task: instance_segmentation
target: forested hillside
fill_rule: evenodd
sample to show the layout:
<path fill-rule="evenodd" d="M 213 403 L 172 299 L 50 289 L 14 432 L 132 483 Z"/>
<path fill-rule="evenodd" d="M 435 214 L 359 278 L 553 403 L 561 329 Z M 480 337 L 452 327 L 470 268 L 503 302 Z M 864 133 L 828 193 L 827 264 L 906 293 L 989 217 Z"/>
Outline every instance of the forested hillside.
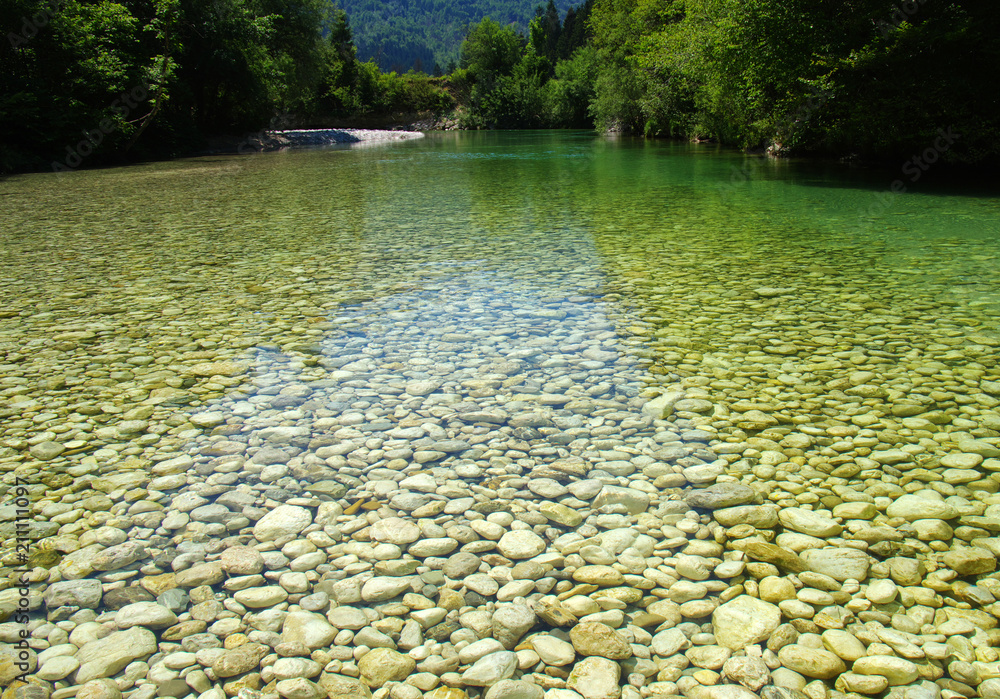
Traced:
<path fill-rule="evenodd" d="M 458 61 L 460 46 L 470 25 L 488 17 L 504 26 L 513 24 L 520 32 L 526 32 L 529 21 L 534 15 L 539 0 L 340 0 L 339 4 L 346 10 L 355 35 L 359 58 L 363 60 L 374 59 L 382 70 L 404 72 L 412 68 L 429 73 L 435 73 L 435 64 L 443 72 Z M 556 0 L 555 6 L 561 15 L 573 4 L 574 0 Z"/>

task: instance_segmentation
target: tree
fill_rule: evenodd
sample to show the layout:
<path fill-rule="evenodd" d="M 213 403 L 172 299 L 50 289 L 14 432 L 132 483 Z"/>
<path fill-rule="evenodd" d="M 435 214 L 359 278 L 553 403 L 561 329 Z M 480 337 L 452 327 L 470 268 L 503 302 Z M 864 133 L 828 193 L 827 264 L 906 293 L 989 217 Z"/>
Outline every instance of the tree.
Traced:
<path fill-rule="evenodd" d="M 494 79 L 503 75 L 509 75 L 520 60 L 522 50 L 525 43 L 522 37 L 510 26 L 505 27 L 487 17 L 472 27 L 462 44 L 460 67 L 468 69 L 475 77 L 477 81 Z"/>

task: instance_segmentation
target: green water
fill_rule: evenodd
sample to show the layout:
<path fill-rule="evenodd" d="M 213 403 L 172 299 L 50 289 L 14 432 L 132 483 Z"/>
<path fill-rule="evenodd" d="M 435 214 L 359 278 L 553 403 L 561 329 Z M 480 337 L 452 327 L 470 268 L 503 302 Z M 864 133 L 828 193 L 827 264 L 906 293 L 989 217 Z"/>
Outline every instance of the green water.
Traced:
<path fill-rule="evenodd" d="M 360 321 L 363 333 L 377 330 L 377 314 L 454 300 L 525 292 L 510 304 L 532 304 L 558 297 L 583 307 L 596 302 L 631 354 L 648 369 L 647 384 L 699 375 L 725 380 L 739 374 L 734 397 L 777 396 L 792 406 L 781 417 L 802 419 L 822 407 L 822 388 L 798 395 L 776 387 L 776 375 L 804 375 L 806 385 L 829 377 L 810 368 L 834 356 L 857 364 L 879 363 L 907 376 L 919 361 L 992 371 L 1000 329 L 1000 198 L 929 189 L 877 202 L 894 173 L 856 173 L 843 168 L 750 158 L 711 147 L 602 137 L 588 132 L 439 133 L 414 141 L 364 147 L 296 150 L 243 157 L 217 156 L 58 175 L 38 174 L 11 178 L 0 184 L 3 206 L 0 341 L 6 354 L 5 399 L 10 423 L 4 457 L 19 464 L 24 448 L 82 396 L 127 411 L 157 387 L 191 385 L 179 366 L 186 362 L 243 358 L 254 350 L 280 351 L 308 368 L 315 365 L 334 318 L 344 309 L 378 301 L 379 309 Z M 225 395 L 229 386 L 212 382 L 195 386 L 195 407 Z M 54 434 L 92 442 L 88 432 L 57 424 Z M 442 305 L 428 319 L 446 322 L 448 310 Z M 122 444 L 125 453 L 142 453 L 142 447 Z M 761 297 L 759 287 L 784 290 Z"/>
<path fill-rule="evenodd" d="M 711 324 L 693 322 L 700 313 L 742 327 L 756 321 L 737 300 L 756 286 L 794 287 L 808 293 L 787 302 L 791 313 L 822 299 L 826 324 L 849 320 L 850 294 L 868 294 L 897 313 L 934 306 L 919 322 L 952 322 L 996 332 L 1000 312 L 1000 284 L 995 273 L 1000 242 L 1000 198 L 925 191 L 879 200 L 895 173 L 853 173 L 841 168 L 764 161 L 707 147 L 607 138 L 584 132 L 438 133 L 417 141 L 350 149 L 301 150 L 242 157 L 209 157 L 58 175 L 39 174 L 11 178 L 0 184 L 3 206 L 3 310 L 9 318 L 8 351 L 25 351 L 24 343 L 41 342 L 52 323 L 74 324 L 103 319 L 131 336 L 121 344 L 130 352 L 172 340 L 171 327 L 187 324 L 253 345 L 261 339 L 258 313 L 304 318 L 328 304 L 342 304 L 428 281 L 457 264 L 468 270 L 515 269 L 542 277 L 572 262 L 600 274 L 600 293 L 619 293 L 622 308 L 637 306 L 694 333 L 711 346 L 728 342 Z M 167 326 L 153 321 L 169 308 Z"/>

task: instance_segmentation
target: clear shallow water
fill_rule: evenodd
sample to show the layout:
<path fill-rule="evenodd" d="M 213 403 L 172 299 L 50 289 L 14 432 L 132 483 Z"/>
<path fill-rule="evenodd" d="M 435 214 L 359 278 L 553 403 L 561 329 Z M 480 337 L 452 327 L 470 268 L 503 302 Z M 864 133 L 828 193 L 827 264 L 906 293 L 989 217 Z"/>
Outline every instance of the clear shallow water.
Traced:
<path fill-rule="evenodd" d="M 81 534 L 108 523 L 147 543 L 149 556 L 99 578 L 109 584 L 186 569 L 216 543 L 252 524 L 249 515 L 233 499 L 224 518 L 152 517 L 135 503 L 149 500 L 171 511 L 175 471 L 197 470 L 185 488 L 253 486 L 270 504 L 312 498 L 353 502 L 363 495 L 409 513 L 432 502 L 425 483 L 401 491 L 387 473 L 410 460 L 439 480 L 446 500 L 522 488 L 519 477 L 573 458 L 589 463 L 593 476 L 655 494 L 685 482 L 663 475 L 708 465 L 716 456 L 706 447 L 758 437 L 775 443 L 799 428 L 822 442 L 786 454 L 817 467 L 904 443 L 919 455 L 940 456 L 960 433 L 997 441 L 981 414 L 999 404 L 979 383 L 1000 380 L 996 358 L 1000 343 L 1000 198 L 923 189 L 872 211 L 873 198 L 894 178 L 786 162 L 766 163 L 703 147 L 598 137 L 590 133 L 438 133 L 416 141 L 356 149 L 300 150 L 246 157 L 210 157 L 56 176 L 28 175 L 0 182 L 2 265 L 0 317 L 0 467 L 8 495 L 15 474 L 31 483 L 37 545 L 70 557 Z M 694 400 L 670 428 L 652 427 L 641 411 L 650 388 L 679 386 Z M 950 414 L 946 427 L 902 423 L 889 409 L 896 401 Z M 95 476 L 121 477 L 95 489 L 111 498 L 72 514 Z M 729 473 L 753 479 L 754 453 L 733 451 Z M 211 459 L 241 453 L 255 463 L 212 473 Z M 496 410 L 524 418 L 498 441 Z M 849 393 L 858 372 L 885 394 Z M 792 486 L 778 504 L 812 503 L 831 491 L 798 500 Z M 858 427 L 873 430 L 851 447 L 842 440 Z M 100 575 L 73 559 L 72 574 Z M 494 462 L 500 442 L 510 463 Z M 0 561 L 17 563 L 7 543 Z"/>
<path fill-rule="evenodd" d="M 1000 198 L 924 191 L 898 196 L 872 212 L 871 201 L 887 185 L 879 174 L 756 159 L 697 146 L 604 138 L 587 132 L 439 133 L 417 141 L 360 149 L 296 150 L 241 158 L 211 157 L 61 175 L 27 175 L 3 181 L 3 348 L 6 352 L 7 458 L 15 465 L 23 456 L 20 443 L 55 426 L 60 442 L 74 436 L 88 443 L 81 454 L 103 444 L 52 415 L 82 399 L 111 402 L 122 412 L 148 398 L 151 385 L 193 387 L 192 407 L 224 396 L 226 386 L 184 375 L 185 362 L 277 356 L 321 377 L 316 358 L 335 355 L 345 313 L 357 319 L 356 337 L 378 338 L 380 316 L 395 309 L 430 317 L 409 331 L 418 339 L 431 339 L 444 318 L 456 331 L 488 331 L 495 320 L 477 315 L 483 304 L 526 312 L 550 304 L 571 319 L 539 323 L 537 332 L 607 321 L 616 333 L 614 344 L 653 372 L 636 371 L 636 385 L 668 383 L 666 378 L 746 368 L 752 391 L 765 388 L 776 371 L 804 370 L 834 352 L 886 352 L 904 373 L 913 359 L 995 367 L 992 348 L 1000 334 Z M 762 299 L 755 290 L 773 286 L 786 291 Z M 140 454 L 135 444 L 111 443 L 112 449 Z M 463 350 L 475 354 L 488 349 L 474 340 Z"/>
<path fill-rule="evenodd" d="M 914 359 L 996 368 L 992 350 L 1000 333 L 1000 198 L 925 191 L 898 196 L 871 215 L 872 199 L 887 186 L 879 173 L 862 174 L 789 162 L 774 163 L 696 146 L 599 137 L 587 132 L 439 133 L 417 141 L 360 149 L 296 150 L 242 158 L 211 157 L 62 175 L 27 175 L 3 181 L 3 335 L 8 429 L 5 456 L 14 465 L 23 458 L 22 443 L 53 427 L 61 441 L 78 436 L 90 450 L 102 443 L 52 415 L 82 399 L 111 402 L 123 412 L 147 398 L 151 385 L 193 387 L 193 407 L 226 395 L 226 386 L 184 375 L 184 363 L 242 358 L 256 349 L 323 375 L 316 358 L 336 354 L 332 339 L 345 336 L 336 317 L 355 316 L 358 337 L 377 337 L 380 316 L 394 309 L 429 314 L 430 325 L 413 324 L 415 338 L 431 339 L 443 318 L 459 331 L 488 331 L 491 323 L 476 314 L 483 303 L 529 312 L 550 303 L 571 320 L 538 324 L 538 335 L 564 327 L 607 321 L 616 333 L 614 344 L 653 372 L 636 371 L 636 385 L 669 382 L 664 378 L 747 368 L 752 390 L 763 389 L 776 371 L 804 370 L 834 352 L 883 352 L 905 373 Z M 762 299 L 754 289 L 773 286 L 786 291 Z M 140 446 L 118 443 L 111 448 L 140 454 Z M 473 339 L 464 352 L 485 352 Z"/>

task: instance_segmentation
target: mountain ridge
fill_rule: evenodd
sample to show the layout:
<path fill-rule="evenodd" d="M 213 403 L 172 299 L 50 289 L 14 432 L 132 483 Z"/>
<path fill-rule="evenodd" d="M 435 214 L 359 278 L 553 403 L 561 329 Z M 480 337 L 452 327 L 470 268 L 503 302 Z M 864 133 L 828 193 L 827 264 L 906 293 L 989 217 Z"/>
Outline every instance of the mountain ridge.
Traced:
<path fill-rule="evenodd" d="M 363 61 L 373 59 L 383 71 L 403 72 L 412 69 L 429 73 L 435 73 L 435 65 L 441 72 L 448 72 L 449 64 L 458 64 L 461 43 L 469 26 L 489 17 L 502 25 L 513 25 L 524 34 L 538 7 L 545 7 L 536 0 L 391 0 L 384 2 L 377 0 L 340 0 L 339 6 L 346 11 L 357 49 L 358 58 Z M 579 4 L 579 0 L 555 0 L 561 18 L 571 6 Z"/>

